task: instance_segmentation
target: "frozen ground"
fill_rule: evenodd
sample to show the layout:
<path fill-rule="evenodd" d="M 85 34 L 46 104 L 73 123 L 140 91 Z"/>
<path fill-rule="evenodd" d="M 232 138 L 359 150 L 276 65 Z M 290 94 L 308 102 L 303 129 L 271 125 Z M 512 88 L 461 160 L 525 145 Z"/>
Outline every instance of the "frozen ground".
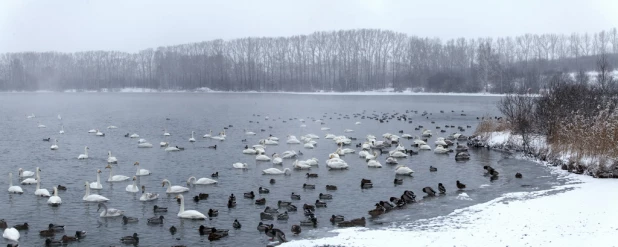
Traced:
<path fill-rule="evenodd" d="M 618 196 L 614 193 L 618 185 L 618 180 L 606 179 L 595 179 L 588 176 L 569 174 L 559 170 L 554 170 L 569 181 L 564 185 L 555 187 L 549 190 L 529 193 L 510 193 L 491 201 L 455 211 L 447 216 L 418 221 L 403 229 L 386 228 L 379 230 L 368 230 L 360 228 L 335 230 L 338 236 L 312 240 L 291 241 L 280 246 L 321 246 L 325 245 L 340 246 L 507 246 L 618 246 L 615 235 L 618 231 Z"/>

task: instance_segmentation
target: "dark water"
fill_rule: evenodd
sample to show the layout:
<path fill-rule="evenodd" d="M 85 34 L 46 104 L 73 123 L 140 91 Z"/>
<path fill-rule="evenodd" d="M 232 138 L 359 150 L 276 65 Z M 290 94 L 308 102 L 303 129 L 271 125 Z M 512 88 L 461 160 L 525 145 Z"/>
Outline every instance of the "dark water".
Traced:
<path fill-rule="evenodd" d="M 56 184 L 66 185 L 69 190 L 58 193 L 64 203 L 58 208 L 47 206 L 47 199 L 34 196 L 35 185 L 21 185 L 25 192 L 21 195 L 8 195 L 8 180 L 2 179 L 2 211 L 0 215 L 11 225 L 29 222 L 30 230 L 21 232 L 20 244 L 24 246 L 43 246 L 44 240 L 38 233 L 50 223 L 66 225 L 68 236 L 78 230 L 88 231 L 88 236 L 74 246 L 101 246 L 120 244 L 119 238 L 137 232 L 142 246 L 169 246 L 179 244 L 190 246 L 218 246 L 265 245 L 268 241 L 266 236 L 255 229 L 264 206 L 255 205 L 254 200 L 242 198 L 242 192 L 255 191 L 261 186 L 271 190 L 270 194 L 262 195 L 273 208 L 278 200 L 290 201 L 291 192 L 299 193 L 303 199 L 293 203 L 300 208 L 303 203 L 313 204 L 327 183 L 337 185 L 340 190 L 329 192 L 335 198 L 327 201 L 329 207 L 317 210 L 318 228 L 312 231 L 305 227 L 301 236 L 293 237 L 289 228 L 304 218 L 302 210 L 297 213 L 291 212 L 288 222 L 276 221 L 270 222 L 287 233 L 289 239 L 326 236 L 332 227 L 328 220 L 331 214 L 340 214 L 349 219 L 365 216 L 377 201 L 401 195 L 404 190 L 413 190 L 420 200 L 423 194 L 420 188 L 445 183 L 447 195 L 429 199 L 421 199 L 419 203 L 370 221 L 368 227 L 378 227 L 448 214 L 455 209 L 491 200 L 507 192 L 537 190 L 547 188 L 558 180 L 542 167 L 525 161 L 505 158 L 503 154 L 486 150 L 471 150 L 471 161 L 456 163 L 453 156 L 425 152 L 399 161 L 415 170 L 415 176 L 404 178 L 403 186 L 393 186 L 394 166 L 385 164 L 385 154 L 378 158 L 384 167 L 380 169 L 369 169 L 356 153 L 341 157 L 352 167 L 346 171 L 328 171 L 324 162 L 329 154 L 337 149 L 334 141 L 323 138 L 326 133 L 356 137 L 360 143 L 368 133 L 378 137 L 387 132 L 395 134 L 400 130 L 415 135 L 421 134 L 413 128 L 421 124 L 435 134 L 428 142 L 432 147 L 436 137 L 445 136 L 457 130 L 449 128 L 447 133 L 439 133 L 434 126 L 454 125 L 461 126 L 472 125 L 462 134 L 471 135 L 477 122 L 476 117 L 496 113 L 494 97 L 442 96 L 334 96 L 267 94 L 0 94 L 0 111 L 0 167 L 5 178 L 12 171 L 16 184 L 18 167 L 31 171 L 41 167 L 42 187 L 51 191 Z M 320 178 L 305 178 L 306 171 L 293 171 L 291 176 L 264 176 L 261 171 L 274 166 L 271 162 L 256 162 L 254 156 L 241 154 L 245 144 L 253 145 L 270 134 L 280 138 L 280 145 L 267 147 L 268 154 L 294 150 L 303 152 L 302 161 L 316 156 L 320 161 L 320 166 L 311 170 Z M 219 216 L 203 221 L 180 220 L 176 215 L 179 207 L 172 195 L 166 195 L 160 181 L 167 178 L 175 185 L 185 185 L 189 176 L 207 177 L 218 170 L 217 186 L 196 186 L 183 195 L 188 198 L 200 193 L 210 193 L 209 199 L 195 204 L 192 200 L 186 200 L 186 210 L 195 209 L 205 214 L 211 208 L 219 210 Z M 108 149 L 120 160 L 114 167 L 114 174 L 133 176 L 135 172 L 134 162 L 139 161 L 142 168 L 151 170 L 152 175 L 139 177 L 139 185 L 145 185 L 148 191 L 162 194 L 157 201 L 139 202 L 140 193 L 127 193 L 124 188 L 132 182 L 108 183 L 105 168 Z M 108 207 L 126 210 L 125 215 L 140 218 L 138 223 L 123 225 L 120 218 L 98 218 L 97 204 L 82 201 L 85 181 L 95 182 L 97 169 L 103 170 L 101 195 L 109 198 Z M 377 114 L 402 112 L 418 109 L 418 114 L 412 114 L 412 123 L 394 120 L 384 123 L 351 117 L 353 113 Z M 287 135 L 301 136 L 310 133 L 320 136 L 317 147 L 311 150 L 295 145 L 284 144 Z M 211 244 L 205 236 L 199 236 L 197 229 L 201 224 L 230 230 L 230 236 Z M 148 226 L 145 219 L 154 216 L 152 208 L 154 204 L 171 209 L 164 216 L 167 222 L 162 226 Z M 201 137 L 211 129 L 216 134 L 229 124 L 227 139 L 222 142 Z M 137 139 L 124 138 L 125 133 L 136 133 L 153 144 L 153 148 L 137 148 Z M 483 165 L 491 165 L 502 173 L 500 179 L 493 181 L 483 175 Z M 158 145 L 162 140 L 186 148 L 181 152 L 166 152 Z M 468 185 L 466 192 L 471 200 L 459 198 L 455 183 L 457 179 Z M 360 178 L 372 179 L 375 187 L 366 191 L 359 188 Z M 58 138 L 59 151 L 50 151 L 50 143 L 41 140 L 48 137 Z M 230 193 L 237 195 L 237 206 L 229 210 L 225 204 Z M 231 168 L 234 162 L 248 163 L 250 169 L 244 171 Z M 85 145 L 90 147 L 88 160 L 77 160 Z M 91 129 L 100 129 L 107 135 L 100 138 L 86 132 Z M 302 190 L 302 183 L 316 184 L 316 190 Z M 244 224 L 241 230 L 232 229 L 234 218 Z M 179 230 L 173 237 L 167 229 L 174 224 Z M 255 136 L 244 136 L 244 128 L 259 133 Z M 195 131 L 197 142 L 188 143 L 191 131 Z M 308 127 L 301 128 L 299 120 L 290 118 L 304 118 Z M 285 160 L 282 168 L 291 168 L 293 160 Z M 524 173 L 524 179 L 514 179 L 514 172 Z M 429 165 L 437 166 L 438 172 L 429 172 Z M 167 129 L 173 136 L 163 137 L 163 129 Z M 309 119 L 323 119 L 325 124 L 321 125 Z M 402 143 L 408 148 L 412 142 L 402 138 Z M 273 186 L 267 182 L 273 177 L 278 181 Z M 63 124 L 66 134 L 57 134 Z M 354 129 L 354 133 L 343 133 L 343 129 Z M 422 111 L 433 113 L 425 117 L 421 116 Z M 219 145 L 216 150 L 206 148 L 215 144 Z M 330 131 L 321 131 L 320 127 L 331 127 Z M 39 121 L 48 128 L 37 128 Z M 37 116 L 33 119 L 25 118 L 32 113 Z M 114 124 L 118 129 L 105 129 Z M 460 116 L 462 109 L 467 116 Z M 347 114 L 351 119 L 341 118 Z"/>

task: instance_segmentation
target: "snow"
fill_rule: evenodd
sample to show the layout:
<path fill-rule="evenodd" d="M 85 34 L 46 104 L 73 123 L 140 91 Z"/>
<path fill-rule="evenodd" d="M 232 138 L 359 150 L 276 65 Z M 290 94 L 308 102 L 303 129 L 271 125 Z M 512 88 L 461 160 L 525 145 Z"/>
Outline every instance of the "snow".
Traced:
<path fill-rule="evenodd" d="M 377 230 L 370 230 L 366 228 L 351 228 L 334 230 L 337 236 L 311 240 L 301 240 L 286 243 L 280 246 L 319 246 L 323 245 L 364 246 L 408 246 L 412 243 L 416 246 L 581 246 L 616 246 L 614 234 L 618 231 L 618 215 L 614 212 L 618 204 L 618 196 L 609 196 L 607 191 L 618 186 L 618 180 L 595 179 L 587 176 L 570 174 L 560 170 L 552 170 L 568 180 L 566 185 L 556 186 L 551 189 L 542 191 L 509 193 L 488 202 L 457 210 L 448 215 L 411 223 L 405 228 L 385 228 Z"/>

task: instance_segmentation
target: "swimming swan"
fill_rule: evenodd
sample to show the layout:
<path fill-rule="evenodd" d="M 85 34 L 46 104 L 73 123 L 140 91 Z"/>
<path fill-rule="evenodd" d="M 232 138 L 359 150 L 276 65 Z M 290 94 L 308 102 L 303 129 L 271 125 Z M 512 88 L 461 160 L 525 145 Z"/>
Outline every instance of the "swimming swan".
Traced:
<path fill-rule="evenodd" d="M 263 170 L 263 174 L 268 175 L 280 175 L 284 174 L 286 175 L 290 175 L 289 173 L 291 172 L 289 168 L 285 168 L 283 171 L 276 168 L 270 168 Z"/>
<path fill-rule="evenodd" d="M 400 165 L 396 167 L 395 172 L 398 175 L 407 175 L 412 176 L 412 175 L 414 171 L 410 168 L 406 167 L 402 165 Z"/>
<path fill-rule="evenodd" d="M 195 210 L 187 210 L 185 211 L 184 197 L 181 195 L 177 195 L 176 198 L 180 200 L 180 207 L 178 215 L 179 218 L 187 219 L 202 220 L 206 219 L 205 215 Z"/>
<path fill-rule="evenodd" d="M 55 144 L 51 145 L 50 149 L 53 150 L 57 150 L 58 149 L 57 140 L 58 139 L 54 139 L 54 143 Z"/>
<path fill-rule="evenodd" d="M 105 168 L 110 170 L 109 176 L 107 181 L 110 182 L 117 182 L 124 181 L 130 179 L 130 177 L 122 175 L 113 175 L 113 169 L 111 165 L 107 165 Z"/>
<path fill-rule="evenodd" d="M 136 193 L 140 190 L 139 189 L 137 186 L 137 181 L 136 183 L 137 177 L 135 176 L 132 178 L 133 182 L 132 184 L 128 185 L 126 185 L 128 186 L 124 189 L 128 192 L 132 193 Z"/>
<path fill-rule="evenodd" d="M 113 208 L 107 208 L 106 204 L 100 203 L 99 202 L 97 212 L 103 207 L 104 209 L 102 213 L 101 211 L 100 217 L 114 217 L 121 216 L 125 213 L 123 212 L 125 211 L 117 209 Z"/>
<path fill-rule="evenodd" d="M 90 149 L 86 146 L 85 145 L 84 152 L 85 150 L 84 154 L 80 154 L 78 157 L 78 159 L 86 159 L 90 158 L 88 156 L 88 149 Z"/>
<path fill-rule="evenodd" d="M 189 142 L 195 142 L 196 141 L 194 137 L 194 133 L 196 132 L 192 131 L 191 136 L 191 138 L 189 138 Z"/>
<path fill-rule="evenodd" d="M 111 151 L 108 151 L 108 157 L 107 162 L 111 164 L 117 164 L 117 160 L 116 157 L 112 156 L 112 155 Z"/>
<path fill-rule="evenodd" d="M 10 185 L 8 189 L 9 193 L 11 193 L 22 194 L 23 192 L 22 188 L 19 186 L 14 186 L 12 182 L 12 173 L 9 173 L 9 185 Z"/>
<path fill-rule="evenodd" d="M 5 238 L 9 240 L 17 242 L 19 240 L 20 236 L 20 234 L 17 229 L 10 227 L 12 228 L 6 228 L 3 233 L 3 238 Z"/>
<path fill-rule="evenodd" d="M 102 188 L 102 185 L 100 181 L 100 175 L 102 172 L 99 168 L 97 171 L 97 178 L 96 182 L 90 183 L 90 189 L 99 190 L 103 189 Z"/>
<path fill-rule="evenodd" d="M 48 199 L 47 203 L 52 206 L 57 206 L 61 204 L 62 204 L 62 202 L 61 198 L 56 194 L 58 194 L 57 189 L 58 191 L 57 187 L 54 187 L 54 192 L 53 196 L 52 196 Z"/>
<path fill-rule="evenodd" d="M 241 163 L 237 162 L 239 163 L 234 163 L 233 166 L 234 168 L 239 169 L 248 169 L 248 165 L 245 163 Z"/>
<path fill-rule="evenodd" d="M 167 185 L 167 188 L 166 193 L 181 193 L 188 192 L 189 190 L 189 188 L 181 186 L 176 185 L 172 186 L 169 180 L 165 179 L 162 182 L 162 187 L 166 185 Z"/>
<path fill-rule="evenodd" d="M 93 202 L 101 202 L 108 201 L 109 199 L 103 196 L 96 194 L 90 194 L 90 187 L 88 182 L 87 181 L 85 182 L 86 192 L 83 198 L 84 201 Z"/>
<path fill-rule="evenodd" d="M 50 194 L 48 190 L 46 189 L 41 189 L 40 186 L 40 177 L 37 171 L 37 181 L 35 193 L 36 196 L 49 197 L 50 197 Z M 38 171 L 38 168 L 37 169 Z"/>
<path fill-rule="evenodd" d="M 145 186 L 143 185 L 141 186 L 142 190 L 142 196 L 140 197 L 140 201 L 150 201 L 158 199 L 159 195 L 160 194 L 154 193 L 149 193 L 145 192 Z"/>
<path fill-rule="evenodd" d="M 137 166 L 136 176 L 144 176 L 149 175 L 152 173 L 149 170 L 145 169 L 140 169 L 139 164 L 139 162 L 135 162 L 134 165 L 135 166 Z"/>
<path fill-rule="evenodd" d="M 205 185 L 216 184 L 217 182 L 217 181 L 212 179 L 203 177 L 204 178 L 196 179 L 196 177 L 192 176 L 187 180 L 187 184 L 189 185 L 193 184 L 194 185 Z"/>

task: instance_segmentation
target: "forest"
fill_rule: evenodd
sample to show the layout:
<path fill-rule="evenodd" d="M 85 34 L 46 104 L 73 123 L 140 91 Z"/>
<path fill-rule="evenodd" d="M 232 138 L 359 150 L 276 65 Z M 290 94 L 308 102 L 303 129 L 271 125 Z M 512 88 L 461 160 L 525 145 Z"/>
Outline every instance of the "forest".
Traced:
<path fill-rule="evenodd" d="M 53 52 L 24 52 L 0 54 L 0 91 L 35 91 L 39 90 L 60 91 L 70 90 L 85 91 L 112 91 L 123 88 L 145 88 L 165 90 L 192 90 L 203 88 L 221 91 L 251 91 L 270 92 L 279 91 L 302 92 L 331 91 L 339 92 L 366 91 L 388 88 L 432 92 L 488 92 L 493 93 L 538 92 L 546 88 L 551 78 L 557 73 L 581 74 L 595 70 L 599 56 L 605 56 L 610 66 L 618 63 L 618 36 L 616 28 L 591 34 L 528 34 L 512 37 L 442 40 L 438 38 L 423 38 L 386 30 L 366 29 L 319 32 L 289 37 L 267 37 L 209 41 L 146 49 L 133 53 L 114 51 L 90 51 L 69 53 Z"/>

